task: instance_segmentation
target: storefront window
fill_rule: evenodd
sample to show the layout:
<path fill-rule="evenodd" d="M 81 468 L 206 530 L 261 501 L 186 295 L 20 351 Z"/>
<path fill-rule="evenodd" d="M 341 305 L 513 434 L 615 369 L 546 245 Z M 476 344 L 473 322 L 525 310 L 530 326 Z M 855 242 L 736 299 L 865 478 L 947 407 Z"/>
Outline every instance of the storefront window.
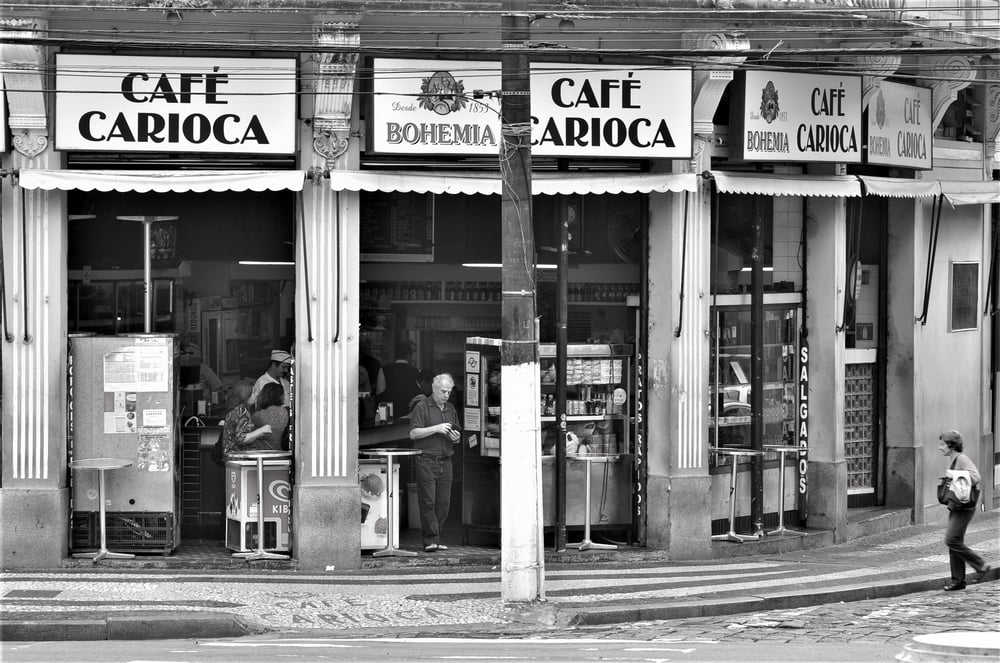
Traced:
<path fill-rule="evenodd" d="M 750 311 L 748 307 L 720 308 L 715 309 L 716 330 L 711 353 L 710 380 L 712 399 L 712 415 L 709 419 L 709 435 L 712 446 L 751 446 L 751 334 Z M 763 385 L 763 412 L 764 432 L 762 444 L 794 444 L 797 412 L 798 346 L 799 311 L 798 307 L 770 306 L 764 310 Z"/>
<path fill-rule="evenodd" d="M 720 194 L 713 224 L 713 270 L 712 289 L 717 294 L 744 294 L 750 292 L 755 216 L 760 218 L 763 253 L 763 287 L 765 292 L 800 292 L 802 288 L 801 242 L 802 228 L 802 198 L 789 196 L 775 197 L 734 194 Z"/>

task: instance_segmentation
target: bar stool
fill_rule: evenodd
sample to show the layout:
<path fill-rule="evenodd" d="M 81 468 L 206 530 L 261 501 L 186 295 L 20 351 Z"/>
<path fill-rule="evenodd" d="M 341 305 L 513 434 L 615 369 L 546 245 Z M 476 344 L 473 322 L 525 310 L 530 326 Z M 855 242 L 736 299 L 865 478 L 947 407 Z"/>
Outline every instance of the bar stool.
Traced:
<path fill-rule="evenodd" d="M 112 552 L 108 550 L 106 543 L 106 524 L 105 471 L 130 467 L 133 463 L 125 459 L 111 458 L 92 458 L 90 459 L 75 459 L 70 461 L 71 468 L 75 470 L 98 470 L 99 482 L 99 490 L 98 494 L 100 519 L 99 527 L 100 531 L 100 549 L 96 552 L 85 552 L 72 554 L 78 558 L 92 558 L 94 563 L 106 558 L 113 559 L 133 558 L 134 554 Z"/>
<path fill-rule="evenodd" d="M 745 448 L 727 447 L 718 447 L 710 449 L 718 455 L 727 455 L 731 457 L 731 470 L 729 494 L 730 498 L 729 529 L 727 533 L 719 535 L 713 535 L 711 539 L 739 543 L 750 540 L 758 540 L 759 536 L 755 534 L 747 535 L 735 533 L 736 494 L 738 473 L 737 471 L 738 457 L 762 457 L 765 451 Z"/>
<path fill-rule="evenodd" d="M 263 503 L 264 489 L 263 471 L 264 467 L 264 460 L 286 459 L 292 456 L 291 451 L 269 450 L 246 450 L 237 452 L 230 452 L 229 457 L 236 460 L 255 460 L 257 467 L 257 546 L 255 550 L 250 552 L 239 552 L 233 553 L 232 557 L 245 559 L 249 562 L 264 559 L 290 559 L 289 555 L 269 552 L 264 550 L 264 507 Z"/>
<path fill-rule="evenodd" d="M 401 448 L 383 448 L 379 449 L 362 450 L 358 453 L 370 456 L 378 456 L 386 458 L 387 468 L 387 492 L 386 497 L 387 519 L 388 528 L 386 542 L 386 547 L 373 553 L 373 557 L 392 556 L 416 556 L 416 552 L 403 550 L 396 548 L 394 540 L 394 528 L 395 492 L 393 488 L 393 457 L 398 456 L 413 456 L 421 454 L 422 450 Z"/>
<path fill-rule="evenodd" d="M 571 455 L 567 454 L 567 459 L 586 463 L 585 488 L 584 539 L 579 543 L 566 543 L 566 548 L 576 548 L 582 551 L 590 549 L 612 550 L 618 547 L 613 544 L 596 543 L 591 540 L 591 469 L 593 463 L 608 463 L 620 461 L 620 454 L 599 454 Z"/>
<path fill-rule="evenodd" d="M 764 532 L 767 536 L 780 535 L 787 533 L 798 535 L 804 535 L 801 531 L 785 527 L 784 522 L 784 503 L 785 495 L 784 491 L 785 481 L 785 457 L 786 453 L 796 453 L 806 451 L 806 447 L 802 447 L 795 445 L 783 445 L 776 444 L 772 445 L 763 445 L 766 451 L 776 452 L 780 454 L 779 467 L 779 504 L 778 509 L 779 519 L 778 528 Z"/>

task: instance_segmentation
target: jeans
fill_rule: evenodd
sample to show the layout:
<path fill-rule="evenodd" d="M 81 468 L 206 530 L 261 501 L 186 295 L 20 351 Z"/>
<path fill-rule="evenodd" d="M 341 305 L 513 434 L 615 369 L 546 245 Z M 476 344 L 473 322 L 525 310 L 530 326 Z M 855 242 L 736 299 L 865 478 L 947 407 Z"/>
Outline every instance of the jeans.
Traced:
<path fill-rule="evenodd" d="M 449 513 L 453 477 L 452 462 L 450 458 L 433 459 L 427 456 L 421 455 L 416 457 L 416 468 L 417 490 L 423 542 L 424 546 L 440 543 L 440 535 Z"/>
<path fill-rule="evenodd" d="M 945 542 L 949 550 L 949 557 L 952 583 L 964 583 L 966 576 L 966 564 L 972 566 L 977 572 L 982 571 L 985 565 L 984 559 L 965 545 L 964 539 L 967 528 L 975 512 L 974 508 L 967 510 L 949 510 L 949 514 L 945 538 Z"/>

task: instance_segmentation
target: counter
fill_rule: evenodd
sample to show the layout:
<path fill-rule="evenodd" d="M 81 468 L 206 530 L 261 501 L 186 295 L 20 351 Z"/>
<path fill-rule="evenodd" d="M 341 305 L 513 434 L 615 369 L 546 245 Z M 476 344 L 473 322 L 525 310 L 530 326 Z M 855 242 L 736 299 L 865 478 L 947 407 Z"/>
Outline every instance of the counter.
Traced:
<path fill-rule="evenodd" d="M 359 431 L 359 448 L 372 447 L 383 445 L 408 447 L 410 443 L 409 432 L 409 418 L 397 418 L 387 423 L 363 427 Z"/>

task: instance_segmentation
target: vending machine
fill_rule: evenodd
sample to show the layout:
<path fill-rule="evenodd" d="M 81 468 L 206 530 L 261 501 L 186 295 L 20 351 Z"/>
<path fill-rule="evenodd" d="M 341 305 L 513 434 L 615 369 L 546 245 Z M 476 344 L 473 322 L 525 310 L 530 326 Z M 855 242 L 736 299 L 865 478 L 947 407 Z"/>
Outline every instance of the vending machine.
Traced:
<path fill-rule="evenodd" d="M 112 458 L 128 462 L 127 466 L 105 473 L 106 538 L 109 549 L 125 552 L 156 552 L 168 555 L 179 543 L 180 475 L 176 337 L 165 334 L 136 334 L 112 336 L 70 335 L 68 359 L 69 460 Z M 70 549 L 79 550 L 94 549 L 100 545 L 99 479 L 96 472 L 76 469 L 70 473 L 71 526 Z"/>

